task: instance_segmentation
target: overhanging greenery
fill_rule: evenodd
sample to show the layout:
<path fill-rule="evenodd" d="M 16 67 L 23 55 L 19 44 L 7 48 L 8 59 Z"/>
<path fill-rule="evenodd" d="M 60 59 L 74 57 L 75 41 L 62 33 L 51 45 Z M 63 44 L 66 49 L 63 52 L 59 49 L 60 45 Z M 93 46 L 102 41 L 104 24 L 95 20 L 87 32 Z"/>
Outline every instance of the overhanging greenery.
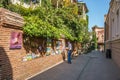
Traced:
<path fill-rule="evenodd" d="M 50 2 L 46 2 L 47 0 L 44 1 L 45 4 L 45 2 L 48 4 L 40 6 L 39 6 L 33 9 L 31 8 L 25 8 L 19 5 L 16 5 L 10 4 L 6 7 L 10 10 L 16 12 L 20 14 L 24 17 L 26 23 L 23 28 L 24 33 L 29 36 L 41 37 L 48 38 L 48 37 L 50 38 L 54 38 L 58 39 L 62 36 L 60 35 L 64 35 L 66 39 L 72 40 L 73 41 L 82 42 L 86 43 L 89 39 L 88 26 L 88 20 L 84 20 L 79 18 L 77 13 L 78 11 L 77 5 L 73 4 L 75 5 L 71 4 L 71 5 L 60 8 L 54 8 L 52 7 Z"/>

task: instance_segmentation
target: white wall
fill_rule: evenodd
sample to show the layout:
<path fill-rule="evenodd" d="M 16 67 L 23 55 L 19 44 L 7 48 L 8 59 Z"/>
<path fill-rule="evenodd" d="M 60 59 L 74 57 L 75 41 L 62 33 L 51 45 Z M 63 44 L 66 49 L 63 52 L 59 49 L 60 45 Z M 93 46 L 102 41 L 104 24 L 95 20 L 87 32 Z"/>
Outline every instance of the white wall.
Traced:
<path fill-rule="evenodd" d="M 18 4 L 23 6 L 27 8 L 31 7 L 30 6 L 30 5 L 25 3 L 21 3 L 20 0 L 11 0 L 12 4 Z"/>

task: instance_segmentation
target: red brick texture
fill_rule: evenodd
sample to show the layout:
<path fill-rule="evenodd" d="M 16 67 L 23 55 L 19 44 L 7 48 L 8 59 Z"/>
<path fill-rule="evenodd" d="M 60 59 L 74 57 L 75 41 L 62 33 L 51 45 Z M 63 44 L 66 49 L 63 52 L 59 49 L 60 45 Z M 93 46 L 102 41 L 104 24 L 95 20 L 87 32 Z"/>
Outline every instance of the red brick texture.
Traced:
<path fill-rule="evenodd" d="M 10 43 L 11 33 L 12 31 L 17 32 L 23 32 L 20 28 L 16 28 L 20 26 L 17 25 L 17 26 L 9 24 L 9 23 L 2 24 L 2 22 L 0 22 L 1 23 L 0 26 L 0 80 L 6 80 L 4 79 L 11 80 L 9 79 L 16 80 L 26 80 L 24 79 L 43 70 L 46 68 L 47 68 L 61 61 L 62 59 L 62 58 L 61 54 L 57 55 L 53 55 L 37 58 L 29 61 L 23 62 L 22 60 L 25 55 L 26 57 L 26 51 L 22 45 L 22 48 L 20 49 L 10 49 Z M 1 17 L 1 13 L 0 15 Z"/>

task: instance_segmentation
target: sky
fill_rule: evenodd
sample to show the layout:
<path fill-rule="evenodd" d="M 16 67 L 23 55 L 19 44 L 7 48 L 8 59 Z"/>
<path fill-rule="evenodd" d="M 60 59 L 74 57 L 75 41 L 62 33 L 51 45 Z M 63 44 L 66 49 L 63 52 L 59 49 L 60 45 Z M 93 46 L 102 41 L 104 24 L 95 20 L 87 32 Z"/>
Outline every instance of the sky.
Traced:
<path fill-rule="evenodd" d="M 91 26 L 92 28 L 95 24 L 96 25 L 100 27 L 104 27 L 104 15 L 108 13 L 110 0 L 78 0 L 81 1 L 85 2 L 88 8 L 89 12 L 88 11 L 89 21 L 89 28 L 91 31 Z"/>

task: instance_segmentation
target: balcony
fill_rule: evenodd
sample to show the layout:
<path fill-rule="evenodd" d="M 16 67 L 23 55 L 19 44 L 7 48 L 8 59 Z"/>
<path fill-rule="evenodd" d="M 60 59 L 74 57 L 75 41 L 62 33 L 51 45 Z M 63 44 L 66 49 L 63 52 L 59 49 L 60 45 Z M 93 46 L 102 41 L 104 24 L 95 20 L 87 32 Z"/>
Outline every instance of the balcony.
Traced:
<path fill-rule="evenodd" d="M 86 14 L 82 15 L 78 15 L 79 18 L 82 19 L 86 20 Z"/>

